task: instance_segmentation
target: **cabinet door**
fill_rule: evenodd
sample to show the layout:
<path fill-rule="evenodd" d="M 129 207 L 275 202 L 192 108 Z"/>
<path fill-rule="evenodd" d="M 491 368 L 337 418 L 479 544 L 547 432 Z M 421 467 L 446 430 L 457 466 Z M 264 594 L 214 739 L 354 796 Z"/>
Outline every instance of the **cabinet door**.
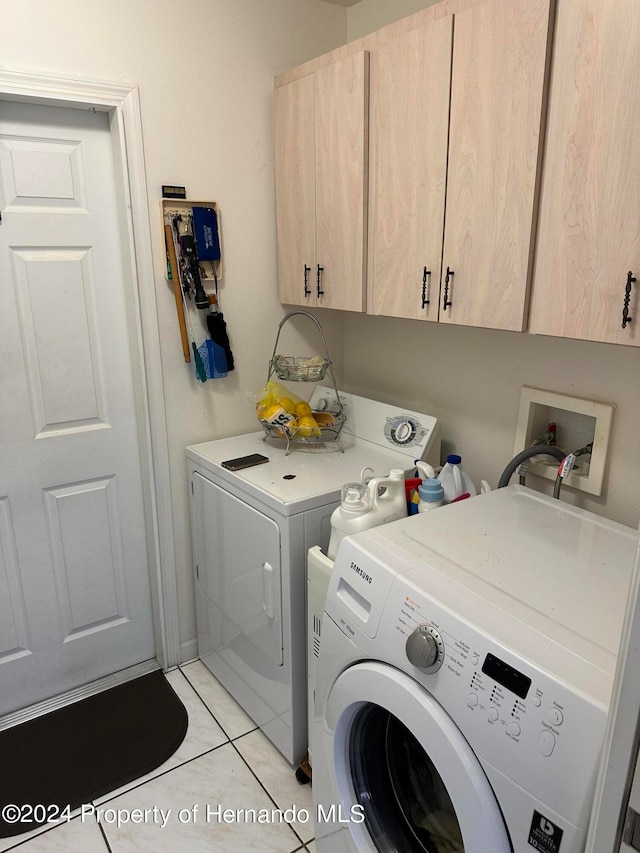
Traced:
<path fill-rule="evenodd" d="M 366 215 L 368 108 L 368 52 L 362 51 L 315 71 L 316 202 L 317 264 L 322 268 L 318 306 L 355 311 L 364 311 L 365 291 Z"/>
<path fill-rule="evenodd" d="M 637 222 L 640 203 L 640 160 L 637 153 L 640 136 L 640 78 L 638 60 L 640 41 L 640 4 L 635 0 L 562 0 L 558 3 L 556 45 L 553 63 L 549 116 L 533 287 L 530 332 L 640 346 L 640 300 L 637 283 L 631 286 L 629 310 L 632 322 L 622 329 L 622 313 L 628 271 L 640 281 L 640 229 Z"/>
<path fill-rule="evenodd" d="M 453 17 L 449 16 L 396 38 L 380 48 L 371 61 L 371 170 L 372 240 L 369 313 L 391 316 L 437 320 L 444 215 Z"/>
<path fill-rule="evenodd" d="M 297 305 L 316 305 L 314 282 L 316 250 L 315 237 L 315 150 L 314 127 L 314 76 L 309 75 L 275 90 L 274 95 L 274 120 L 276 207 L 279 295 L 281 302 Z M 305 269 L 308 286 L 305 290 Z"/>
<path fill-rule="evenodd" d="M 492 328 L 523 330 L 533 241 L 533 230 L 541 137 L 541 120 L 547 60 L 551 0 L 488 0 L 455 16 L 448 175 L 443 264 L 443 287 L 447 268 L 453 271 L 447 291 L 447 305 L 442 295 L 439 321 Z"/>

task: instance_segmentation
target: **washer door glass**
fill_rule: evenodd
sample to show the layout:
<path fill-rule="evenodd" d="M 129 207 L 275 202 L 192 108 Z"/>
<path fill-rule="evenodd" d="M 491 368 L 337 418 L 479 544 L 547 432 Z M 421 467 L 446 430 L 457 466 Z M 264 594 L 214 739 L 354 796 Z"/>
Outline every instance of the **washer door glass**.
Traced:
<path fill-rule="evenodd" d="M 313 787 L 316 804 L 328 809 L 332 803 L 339 803 L 344 813 L 364 816 L 364 821 L 350 820 L 346 827 L 318 823 L 318 836 L 339 833 L 350 836 L 344 849 L 385 853 L 487 853 L 512 853 L 511 842 L 498 802 L 483 768 L 467 740 L 447 712 L 421 684 L 395 667 L 372 661 L 361 661 L 342 672 L 333 683 L 326 701 L 323 724 L 315 727 L 314 766 L 318 766 L 318 780 L 328 779 Z"/>
<path fill-rule="evenodd" d="M 389 712 L 375 705 L 366 705 L 357 714 L 352 724 L 349 751 L 352 778 L 356 799 L 362 807 L 369 832 L 378 849 L 384 853 L 417 853 L 421 851 L 428 853 L 462 853 L 464 846 L 460 826 L 445 784 L 433 763 L 411 732 Z M 377 748 L 371 750 L 371 744 L 376 744 Z"/>

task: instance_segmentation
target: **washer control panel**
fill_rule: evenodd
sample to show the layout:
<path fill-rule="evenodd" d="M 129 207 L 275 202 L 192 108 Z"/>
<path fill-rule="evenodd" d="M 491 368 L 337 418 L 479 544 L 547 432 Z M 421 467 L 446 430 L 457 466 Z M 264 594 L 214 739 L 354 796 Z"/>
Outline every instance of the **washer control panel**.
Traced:
<path fill-rule="evenodd" d="M 485 717 L 488 724 L 495 724 L 516 744 L 520 744 L 523 728 L 537 729 L 536 743 L 539 754 L 545 757 L 551 757 L 561 732 L 560 726 L 564 720 L 564 706 L 561 698 L 539 686 L 534 686 L 532 678 L 490 652 L 483 654 L 472 650 L 469 661 L 473 670 L 469 670 L 466 707 L 471 711 Z"/>
<path fill-rule="evenodd" d="M 417 614 L 415 604 L 407 597 L 402 609 L 397 629 L 406 635 L 405 654 L 410 663 L 423 674 L 431 675 L 443 670 L 438 678 L 461 680 L 467 692 L 458 697 L 468 712 L 481 717 L 517 745 L 521 742 L 522 729 L 536 730 L 537 751 L 541 756 L 551 757 L 564 729 L 566 709 L 561 698 L 540 684 L 535 684 L 531 675 L 491 651 L 483 650 L 475 643 L 454 635 L 442 625 L 431 622 L 420 623 L 408 631 Z M 436 686 L 428 679 L 425 684 L 436 696 Z"/>
<path fill-rule="evenodd" d="M 584 798 L 571 781 L 580 778 L 594 782 L 606 724 L 606 709 L 560 680 L 532 665 L 436 602 L 414 594 L 398 579 L 388 598 L 375 642 L 384 651 L 385 659 L 405 672 L 433 696 L 457 725 L 478 756 L 531 792 L 543 802 L 561 803 L 566 815 L 578 825 L 583 818 Z"/>

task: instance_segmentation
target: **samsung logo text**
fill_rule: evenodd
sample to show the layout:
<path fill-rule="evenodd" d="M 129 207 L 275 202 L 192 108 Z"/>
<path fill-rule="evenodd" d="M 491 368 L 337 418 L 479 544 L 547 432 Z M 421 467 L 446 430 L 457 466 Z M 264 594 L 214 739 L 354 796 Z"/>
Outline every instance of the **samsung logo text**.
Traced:
<path fill-rule="evenodd" d="M 353 560 L 350 564 L 351 569 L 352 569 L 362 577 L 367 583 L 371 584 L 373 579 L 370 575 L 361 569 Z"/>

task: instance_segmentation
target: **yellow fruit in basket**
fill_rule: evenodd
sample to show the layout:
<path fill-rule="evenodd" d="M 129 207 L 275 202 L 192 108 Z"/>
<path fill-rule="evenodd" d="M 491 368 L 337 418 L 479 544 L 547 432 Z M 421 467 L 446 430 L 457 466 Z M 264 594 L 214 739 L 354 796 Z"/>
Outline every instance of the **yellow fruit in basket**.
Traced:
<path fill-rule="evenodd" d="M 295 412 L 299 418 L 310 416 L 312 412 L 311 408 L 306 401 L 299 401 L 295 406 Z"/>
<path fill-rule="evenodd" d="M 273 404 L 264 411 L 263 416 L 264 420 L 270 421 L 275 417 L 281 408 L 279 404 Z"/>
<path fill-rule="evenodd" d="M 263 414 L 261 419 L 269 423 L 275 423 L 280 424 L 288 420 L 288 414 L 279 403 L 269 406 Z"/>
<path fill-rule="evenodd" d="M 296 414 L 297 410 L 296 405 L 291 398 L 286 397 L 282 397 L 280 400 L 281 405 L 286 409 L 286 411 L 292 414 Z"/>
<path fill-rule="evenodd" d="M 316 421 L 310 414 L 299 418 L 298 422 L 297 431 L 301 436 L 306 437 L 319 436 L 321 435 L 321 431 Z"/>

